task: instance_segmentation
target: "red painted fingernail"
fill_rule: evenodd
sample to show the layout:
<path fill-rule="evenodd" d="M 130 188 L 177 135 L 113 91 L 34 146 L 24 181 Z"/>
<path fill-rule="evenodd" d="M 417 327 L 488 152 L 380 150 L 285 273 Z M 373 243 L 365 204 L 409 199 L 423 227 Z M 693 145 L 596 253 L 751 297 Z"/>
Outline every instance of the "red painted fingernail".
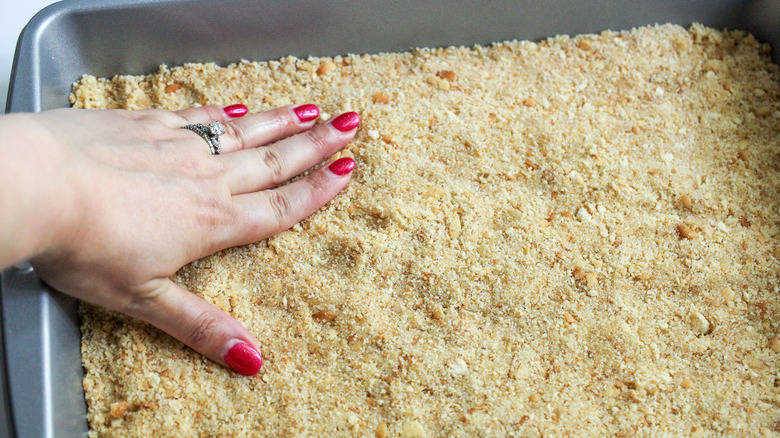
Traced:
<path fill-rule="evenodd" d="M 293 110 L 301 122 L 308 122 L 315 119 L 319 116 L 320 110 L 316 105 L 310 104 L 307 104 L 296 107 Z"/>
<path fill-rule="evenodd" d="M 347 157 L 343 157 L 331 163 L 328 168 L 331 172 L 339 176 L 342 176 L 352 172 L 355 167 L 355 162 L 353 158 Z"/>
<path fill-rule="evenodd" d="M 241 117 L 247 114 L 248 109 L 245 105 L 241 104 L 235 104 L 227 106 L 224 109 L 225 114 L 230 117 L 235 118 Z"/>
<path fill-rule="evenodd" d="M 352 130 L 356 128 L 360 121 L 360 117 L 358 113 L 354 112 L 348 112 L 340 115 L 334 119 L 331 123 L 336 129 L 342 132 L 347 132 Z"/>
<path fill-rule="evenodd" d="M 263 361 L 262 357 L 258 351 L 248 344 L 244 342 L 239 342 L 229 349 L 229 351 L 225 354 L 224 359 L 227 364 L 237 372 L 246 376 L 251 376 L 255 374 L 261 369 Z"/>

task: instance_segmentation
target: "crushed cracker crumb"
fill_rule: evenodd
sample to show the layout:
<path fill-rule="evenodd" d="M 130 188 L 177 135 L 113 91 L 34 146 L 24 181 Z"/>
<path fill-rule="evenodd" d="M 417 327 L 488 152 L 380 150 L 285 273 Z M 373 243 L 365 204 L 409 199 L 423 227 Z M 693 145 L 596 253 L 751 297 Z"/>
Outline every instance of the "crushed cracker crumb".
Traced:
<path fill-rule="evenodd" d="M 322 121 L 343 111 L 359 111 L 363 123 L 346 151 L 358 162 L 350 185 L 329 204 L 298 226 L 266 241 L 223 251 L 181 269 L 175 281 L 239 319 L 261 342 L 266 363 L 258 378 L 245 378 L 220 367 L 144 323 L 88 304 L 81 304 L 85 392 L 91 436 L 159 436 L 170 431 L 187 436 L 755 436 L 777 434 L 780 412 L 780 297 L 780 148 L 780 74 L 766 47 L 745 32 L 665 25 L 532 42 L 511 41 L 486 46 L 416 49 L 411 52 L 238 63 L 232 65 L 194 64 L 160 70 L 148 76 L 82 77 L 70 98 L 76 108 L 181 109 L 195 105 L 245 103 L 253 113 L 303 101 L 320 104 Z"/>

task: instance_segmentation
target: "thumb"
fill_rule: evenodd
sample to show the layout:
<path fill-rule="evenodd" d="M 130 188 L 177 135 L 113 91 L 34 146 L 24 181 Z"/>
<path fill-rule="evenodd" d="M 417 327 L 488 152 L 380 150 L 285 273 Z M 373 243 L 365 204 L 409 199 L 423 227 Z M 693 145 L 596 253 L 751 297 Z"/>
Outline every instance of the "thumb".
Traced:
<path fill-rule="evenodd" d="M 129 315 L 143 320 L 159 328 L 215 362 L 228 367 L 243 375 L 250 376 L 256 374 L 262 366 L 262 358 L 257 340 L 236 320 L 223 311 L 179 286 L 167 278 L 157 293 L 125 310 Z"/>

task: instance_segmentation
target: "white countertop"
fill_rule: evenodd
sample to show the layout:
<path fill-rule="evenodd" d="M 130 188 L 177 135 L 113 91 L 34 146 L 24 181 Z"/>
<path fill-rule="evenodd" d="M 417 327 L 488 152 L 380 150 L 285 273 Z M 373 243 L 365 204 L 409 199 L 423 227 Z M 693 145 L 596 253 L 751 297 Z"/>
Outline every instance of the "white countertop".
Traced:
<path fill-rule="evenodd" d="M 24 27 L 37 12 L 56 1 L 52 0 L 0 0 L 0 9 L 2 9 L 2 14 L 0 14 L 0 111 L 4 113 L 6 103 L 11 71 L 16 45 L 19 35 Z"/>

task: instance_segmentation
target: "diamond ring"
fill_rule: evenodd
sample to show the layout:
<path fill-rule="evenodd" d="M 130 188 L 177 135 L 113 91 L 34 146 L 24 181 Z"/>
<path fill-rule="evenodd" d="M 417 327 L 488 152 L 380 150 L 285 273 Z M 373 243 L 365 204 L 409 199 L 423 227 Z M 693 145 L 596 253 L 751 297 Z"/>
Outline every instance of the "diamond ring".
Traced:
<path fill-rule="evenodd" d="M 198 123 L 182 126 L 181 129 L 187 129 L 192 131 L 199 135 L 208 143 L 210 151 L 212 155 L 219 155 L 221 151 L 219 137 L 220 136 L 226 133 L 225 127 L 219 122 L 212 122 L 206 125 Z"/>

